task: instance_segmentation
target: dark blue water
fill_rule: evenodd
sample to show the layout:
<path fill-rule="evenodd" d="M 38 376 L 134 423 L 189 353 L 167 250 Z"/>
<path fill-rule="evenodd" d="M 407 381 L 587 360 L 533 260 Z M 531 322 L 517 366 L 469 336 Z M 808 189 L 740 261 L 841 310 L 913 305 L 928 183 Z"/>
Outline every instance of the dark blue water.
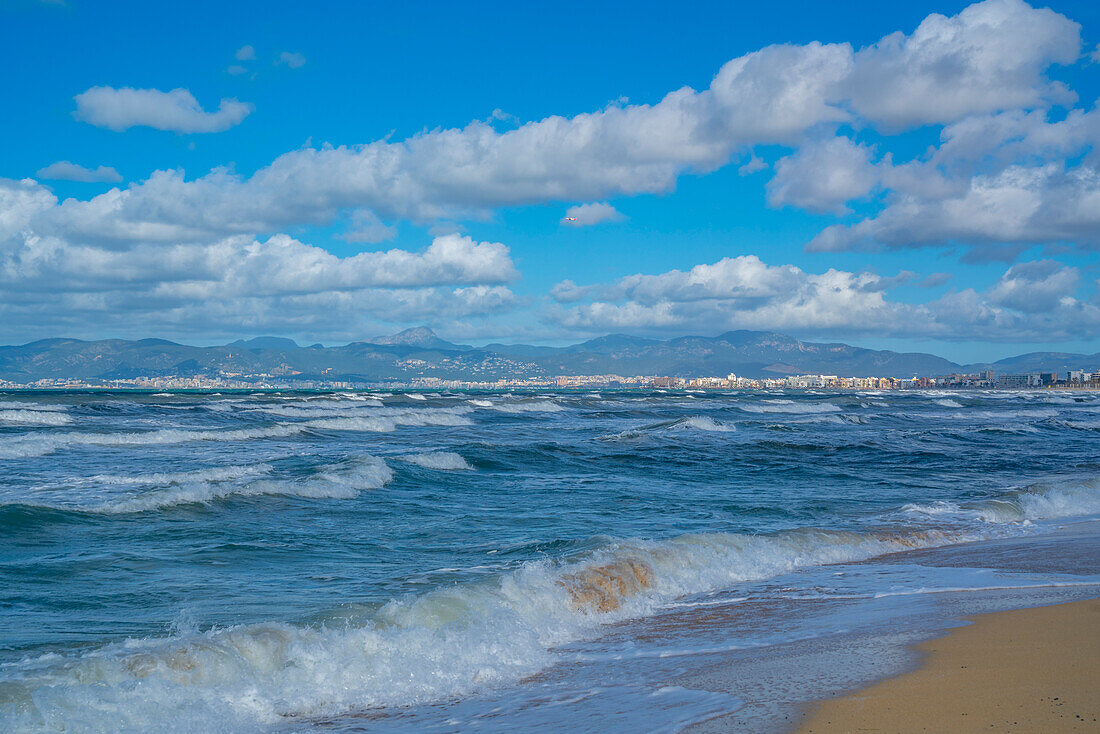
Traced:
<path fill-rule="evenodd" d="M 822 568 L 902 551 L 998 538 L 1042 536 L 1062 520 L 1100 513 L 1100 395 L 1081 392 L 931 394 L 894 391 L 871 393 L 302 394 L 0 394 L 0 721 L 21 730 L 256 730 L 367 726 L 372 717 L 491 695 L 529 711 L 530 677 L 560 671 L 577 643 L 591 646 L 627 621 L 654 619 L 681 605 L 778 579 L 807 593 L 820 585 Z M 879 596 L 904 576 L 913 590 L 932 583 L 918 572 L 858 579 L 844 594 Z M 654 688 L 658 708 L 720 709 L 730 702 Z M 527 725 L 568 725 L 577 705 L 546 708 Z M 1077 581 L 1039 572 L 1010 582 L 1035 587 Z M 982 586 L 965 573 L 936 571 L 943 583 Z"/>

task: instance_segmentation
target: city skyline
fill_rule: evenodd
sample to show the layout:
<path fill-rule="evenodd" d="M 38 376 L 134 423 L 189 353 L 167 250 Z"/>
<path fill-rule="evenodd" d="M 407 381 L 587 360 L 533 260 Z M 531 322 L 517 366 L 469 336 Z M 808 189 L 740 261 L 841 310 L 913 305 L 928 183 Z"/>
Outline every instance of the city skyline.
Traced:
<path fill-rule="evenodd" d="M 674 11 L 654 4 L 524 10 L 486 2 L 461 10 L 441 5 L 407 9 L 339 4 L 193 5 L 187 13 L 133 3 L 10 3 L 1 8 L 0 52 L 19 73 L 0 79 L 0 91 L 22 111 L 0 121 L 9 144 L 0 156 L 0 344 L 47 338 L 161 337 L 204 345 L 269 334 L 328 344 L 346 343 L 424 323 L 454 341 L 563 344 L 617 332 L 657 338 L 741 329 L 779 331 L 804 339 L 940 354 L 961 364 L 1042 350 L 1092 353 L 1100 349 L 1098 242 L 1100 11 L 1088 3 L 946 2 L 897 9 L 861 2 L 840 9 L 793 2 L 748 10 L 708 3 Z M 56 38 L 49 65 L 37 39 Z"/>

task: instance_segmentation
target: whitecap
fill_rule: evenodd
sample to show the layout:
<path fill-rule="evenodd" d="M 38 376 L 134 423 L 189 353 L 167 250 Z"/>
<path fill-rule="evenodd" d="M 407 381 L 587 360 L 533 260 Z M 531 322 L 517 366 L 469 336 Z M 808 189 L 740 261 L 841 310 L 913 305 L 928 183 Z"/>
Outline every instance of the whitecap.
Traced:
<path fill-rule="evenodd" d="M 0 423 L 31 425 L 62 426 L 72 423 L 72 418 L 64 412 L 45 410 L 13 409 L 0 410 Z"/>
<path fill-rule="evenodd" d="M 440 470 L 464 470 L 471 471 L 475 469 L 461 455 L 451 452 L 429 452 L 399 457 L 404 461 L 426 468 Z"/>

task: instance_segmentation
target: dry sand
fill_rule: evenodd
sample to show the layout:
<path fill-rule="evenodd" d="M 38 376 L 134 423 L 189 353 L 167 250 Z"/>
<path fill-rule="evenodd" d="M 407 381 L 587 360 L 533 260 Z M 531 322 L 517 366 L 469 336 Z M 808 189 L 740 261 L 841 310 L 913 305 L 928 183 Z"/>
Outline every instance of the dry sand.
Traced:
<path fill-rule="evenodd" d="M 819 734 L 825 732 L 1100 732 L 1100 598 L 1088 601 L 977 616 L 972 625 L 953 630 L 947 636 L 917 645 L 926 657 L 920 669 L 846 696 L 819 704 L 803 723 L 800 732 Z"/>

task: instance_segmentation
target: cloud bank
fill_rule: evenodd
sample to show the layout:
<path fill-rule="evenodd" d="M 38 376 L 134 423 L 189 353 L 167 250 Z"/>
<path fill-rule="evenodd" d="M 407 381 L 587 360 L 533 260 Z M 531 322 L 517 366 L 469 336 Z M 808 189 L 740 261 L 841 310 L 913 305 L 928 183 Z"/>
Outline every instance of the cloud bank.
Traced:
<path fill-rule="evenodd" d="M 41 327 L 142 318 L 150 331 L 171 324 L 306 324 L 319 333 L 347 328 L 346 310 L 396 321 L 432 314 L 452 320 L 506 312 L 522 305 L 507 285 L 518 276 L 505 245 L 439 236 L 422 253 L 392 251 L 339 257 L 287 235 L 312 225 L 331 227 L 348 243 L 376 243 L 395 238 L 399 222 L 409 221 L 442 233 L 512 206 L 574 202 L 562 224 L 588 226 L 621 218 L 608 199 L 671 192 L 684 175 L 706 175 L 737 160 L 742 174 L 770 170 L 765 199 L 771 207 L 804 210 L 832 219 L 806 245 L 814 252 L 916 248 L 956 250 L 966 259 L 1012 261 L 1036 243 L 1094 253 L 1100 246 L 1100 116 L 1049 72 L 1081 59 L 1081 27 L 1058 13 L 1016 0 L 985 0 L 949 17 L 931 13 L 911 33 L 895 32 L 864 48 L 818 42 L 769 46 L 726 62 L 703 90 L 683 86 L 648 104 L 615 103 L 589 112 L 493 127 L 492 120 L 355 145 L 309 146 L 286 153 L 247 176 L 222 167 L 196 177 L 181 170 L 156 170 L 144 180 L 85 199 L 60 200 L 36 181 L 0 179 L 0 316 Z M 686 269 L 585 286 L 566 281 L 553 288 L 548 328 L 582 331 L 607 328 L 706 329 L 729 323 L 755 328 L 963 337 L 981 333 L 1039 339 L 1096 333 L 1094 285 L 1081 271 L 1059 263 L 1017 263 L 991 289 L 952 291 L 924 304 L 903 304 L 887 297 L 914 274 L 892 278 L 835 270 L 811 274 L 789 265 L 765 265 L 766 258 L 728 258 Z M 253 108 L 230 98 L 207 112 L 189 91 L 94 87 L 76 97 L 78 119 L 116 131 L 142 126 L 181 133 L 217 132 L 239 124 Z M 928 126 L 939 135 L 934 145 L 915 156 L 892 151 L 895 135 Z M 63 161 L 39 172 L 107 182 L 112 169 L 57 168 Z M 284 51 L 275 62 L 300 67 L 305 57 Z M 945 274 L 930 274 L 920 285 L 943 288 Z M 255 50 L 246 45 L 235 54 L 238 61 L 255 60 Z M 947 314 L 966 307 L 969 321 L 953 321 Z M 44 294 L 52 287 L 56 310 Z"/>

